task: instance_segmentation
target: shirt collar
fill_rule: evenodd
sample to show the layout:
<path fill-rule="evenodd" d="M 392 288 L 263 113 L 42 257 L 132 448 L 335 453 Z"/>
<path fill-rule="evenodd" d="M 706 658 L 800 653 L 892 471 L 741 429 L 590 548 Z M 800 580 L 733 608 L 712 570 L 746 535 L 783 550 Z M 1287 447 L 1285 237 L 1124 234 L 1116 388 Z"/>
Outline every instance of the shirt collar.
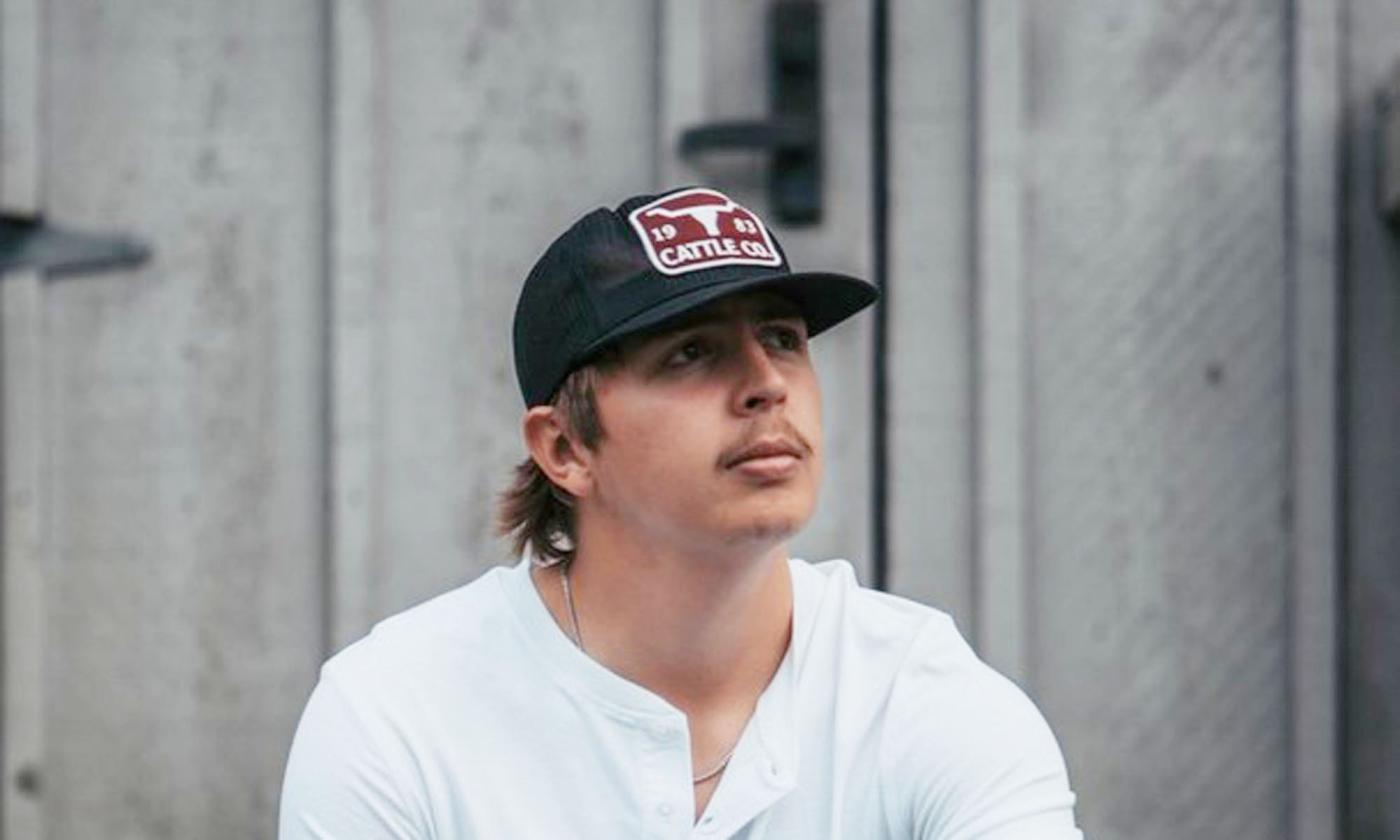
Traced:
<path fill-rule="evenodd" d="M 751 725 L 746 728 L 697 830 L 702 835 L 730 836 L 797 786 L 800 754 L 797 732 L 800 717 L 796 687 L 812 632 L 812 617 L 821 595 L 818 582 L 802 560 L 789 560 L 793 599 L 792 631 L 788 647 L 773 678 L 758 699 Z M 578 649 L 558 625 L 545 606 L 531 578 L 528 555 L 500 576 L 501 584 L 517 618 L 523 623 L 527 641 L 539 661 L 567 691 L 587 694 L 614 716 L 635 726 L 668 719 L 683 723 L 685 714 L 654 692 L 609 670 Z"/>
<path fill-rule="evenodd" d="M 658 695 L 608 669 L 581 651 L 557 624 L 545 605 L 530 575 L 531 562 L 528 554 L 512 568 L 505 570 L 500 579 L 507 598 L 523 627 L 527 643 L 548 672 L 567 692 L 588 694 L 606 711 L 629 722 L 637 723 L 664 718 L 685 718 L 681 711 Z"/>

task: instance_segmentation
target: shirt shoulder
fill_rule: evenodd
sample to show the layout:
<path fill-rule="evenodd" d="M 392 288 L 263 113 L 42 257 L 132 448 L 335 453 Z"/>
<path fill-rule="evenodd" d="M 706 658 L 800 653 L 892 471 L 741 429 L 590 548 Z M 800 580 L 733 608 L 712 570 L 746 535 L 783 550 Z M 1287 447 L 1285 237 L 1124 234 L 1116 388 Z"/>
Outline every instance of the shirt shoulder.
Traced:
<path fill-rule="evenodd" d="M 481 653 L 500 649 L 502 637 L 516 632 L 498 578 L 507 570 L 495 566 L 472 581 L 384 619 L 374 625 L 368 634 L 334 654 L 322 667 L 322 677 L 335 679 L 352 696 L 365 692 L 372 694 L 386 686 L 409 687 L 448 672 L 460 673 L 482 667 L 491 661 Z"/>
<path fill-rule="evenodd" d="M 429 769 L 422 760 L 422 745 L 442 740 L 438 722 L 445 708 L 471 701 L 470 686 L 502 665 L 490 652 L 508 649 L 507 637 L 516 632 L 498 578 L 503 569 L 491 569 L 471 582 L 382 620 L 365 636 L 333 655 L 321 668 L 320 679 L 300 718 L 284 776 L 279 819 L 281 838 L 363 837 L 404 839 L 430 837 Z"/>
<path fill-rule="evenodd" d="M 891 691 L 880 749 L 885 808 L 892 825 L 908 826 L 910 835 L 919 838 L 979 838 L 1057 840 L 1080 840 L 1073 818 L 1074 800 L 1061 750 L 1043 715 L 1021 688 L 977 658 L 947 615 L 926 622 L 910 647 Z"/>
<path fill-rule="evenodd" d="M 799 666 L 826 662 L 834 673 L 822 677 L 839 678 L 842 682 L 859 681 L 866 699 L 882 706 L 916 642 L 955 649 L 961 639 L 951 616 L 931 606 L 860 585 L 849 561 L 838 559 L 815 563 L 791 560 L 795 595 L 794 601 L 803 635 L 794 639 Z"/>
<path fill-rule="evenodd" d="M 324 675 L 310 697 L 298 724 L 283 777 L 278 820 L 280 840 L 322 840 L 333 837 L 355 837 L 367 840 L 421 840 L 430 836 L 428 803 L 421 795 L 421 785 L 404 784 L 415 772 L 412 758 L 373 714 L 366 715 L 362 699 L 347 694 L 333 679 Z"/>
<path fill-rule="evenodd" d="M 838 621 L 850 632 L 868 637 L 874 641 L 898 647 L 901 639 L 904 643 L 901 655 L 919 634 L 931 623 L 938 623 L 957 634 L 950 616 L 936 608 L 896 595 L 868 588 L 860 584 L 851 563 L 843 559 L 833 559 L 815 563 L 795 559 L 790 562 L 797 601 L 815 617 L 815 623 Z"/>

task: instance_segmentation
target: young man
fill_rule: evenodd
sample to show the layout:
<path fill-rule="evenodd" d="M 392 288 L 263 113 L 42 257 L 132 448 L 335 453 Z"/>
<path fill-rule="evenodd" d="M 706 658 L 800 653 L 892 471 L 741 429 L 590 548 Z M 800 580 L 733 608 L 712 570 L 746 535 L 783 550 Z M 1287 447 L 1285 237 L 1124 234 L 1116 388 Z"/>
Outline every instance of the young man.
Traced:
<path fill-rule="evenodd" d="M 1078 839 L 1064 762 L 1045 721 L 1023 693 L 977 660 L 944 613 L 859 586 L 845 560 L 813 565 L 789 558 L 785 544 L 812 514 L 824 463 L 820 396 L 806 341 L 876 300 L 873 286 L 842 274 L 791 274 L 776 241 L 757 216 L 714 190 L 693 188 L 634 199 L 587 215 L 554 242 L 526 279 L 515 315 L 515 362 L 527 409 L 521 426 L 529 455 L 502 501 L 502 529 L 514 535 L 524 559 L 386 621 L 327 663 L 297 731 L 283 788 L 281 838 L 888 838 Z"/>

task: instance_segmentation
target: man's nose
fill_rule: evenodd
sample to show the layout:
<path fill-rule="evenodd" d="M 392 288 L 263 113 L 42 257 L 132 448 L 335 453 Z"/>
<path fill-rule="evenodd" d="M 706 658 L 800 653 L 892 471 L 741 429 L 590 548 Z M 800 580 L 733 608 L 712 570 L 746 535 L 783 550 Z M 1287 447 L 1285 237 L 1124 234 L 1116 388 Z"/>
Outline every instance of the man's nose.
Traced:
<path fill-rule="evenodd" d="M 742 415 L 769 409 L 786 401 L 787 392 L 787 380 L 757 336 L 750 334 L 745 336 L 738 357 L 742 375 L 735 399 L 735 410 Z"/>

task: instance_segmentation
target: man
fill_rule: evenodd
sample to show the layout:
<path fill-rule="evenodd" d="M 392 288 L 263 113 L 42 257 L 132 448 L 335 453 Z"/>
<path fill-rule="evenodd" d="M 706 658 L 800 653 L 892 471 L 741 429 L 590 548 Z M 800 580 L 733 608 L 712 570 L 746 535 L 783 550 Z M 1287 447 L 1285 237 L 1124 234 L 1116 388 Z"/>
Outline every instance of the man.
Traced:
<path fill-rule="evenodd" d="M 1025 695 L 976 659 L 945 614 L 859 585 L 845 560 L 813 565 L 788 557 L 786 542 L 812 515 L 824 461 L 820 397 L 807 339 L 874 302 L 877 292 L 866 282 L 837 274 L 791 274 L 778 243 L 756 215 L 714 190 L 694 188 L 632 199 L 585 216 L 551 245 L 525 281 L 515 315 L 515 365 L 527 408 L 521 425 L 529 455 L 501 503 L 501 530 L 513 535 L 524 559 L 388 620 L 327 663 L 297 731 L 282 792 L 281 837 L 303 838 L 533 838 L 733 837 L 752 838 L 1077 838 L 1064 762 L 1048 727 Z"/>

